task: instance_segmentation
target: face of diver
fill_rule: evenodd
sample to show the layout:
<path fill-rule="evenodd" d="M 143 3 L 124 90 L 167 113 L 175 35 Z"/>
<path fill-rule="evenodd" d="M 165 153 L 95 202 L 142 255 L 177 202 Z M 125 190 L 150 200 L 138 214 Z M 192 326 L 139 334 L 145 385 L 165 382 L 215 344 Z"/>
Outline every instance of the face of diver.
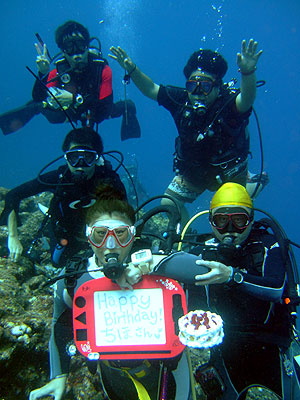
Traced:
<path fill-rule="evenodd" d="M 73 33 L 72 35 L 68 35 L 63 41 L 63 46 L 62 50 L 65 57 L 68 62 L 73 69 L 79 71 L 83 70 L 88 64 L 88 47 L 83 37 L 80 33 Z"/>
<path fill-rule="evenodd" d="M 95 160 L 91 165 L 88 165 L 85 161 L 83 157 L 78 159 L 78 163 L 74 166 L 69 162 L 67 157 L 67 164 L 70 171 L 75 179 L 80 180 L 90 179 L 94 174 L 95 173 L 96 159 Z M 68 151 L 73 150 L 85 148 L 83 149 L 89 149 L 94 150 L 89 146 L 85 146 L 75 143 L 71 143 L 70 147 L 69 147 Z"/>
<path fill-rule="evenodd" d="M 118 262 L 123 263 L 131 251 L 134 238 L 134 232 L 131 226 L 132 224 L 126 216 L 117 212 L 113 212 L 112 214 L 106 214 L 98 215 L 92 223 L 88 226 L 87 230 L 90 229 L 90 234 L 89 241 L 96 258 L 98 266 L 107 264 L 106 257 L 108 255 L 114 253 L 118 254 Z M 94 237 L 90 236 L 94 235 Z"/>
<path fill-rule="evenodd" d="M 187 87 L 189 81 L 194 82 L 199 82 L 197 89 L 194 91 L 188 91 L 188 96 L 190 101 L 192 105 L 197 105 L 195 104 L 200 103 L 207 107 L 214 103 L 217 98 L 219 94 L 220 89 L 218 85 L 215 85 L 216 81 L 215 77 L 211 74 L 204 72 L 205 71 L 195 70 L 190 76 L 187 82 Z M 200 86 L 203 82 L 204 87 L 209 88 L 211 82 L 211 90 L 206 90 L 202 91 Z"/>
<path fill-rule="evenodd" d="M 232 205 L 217 207 L 211 210 L 210 221 L 213 233 L 218 240 L 222 243 L 231 243 L 235 245 L 239 245 L 243 243 L 248 237 L 251 231 L 253 223 L 253 213 L 251 209 L 247 207 Z"/>

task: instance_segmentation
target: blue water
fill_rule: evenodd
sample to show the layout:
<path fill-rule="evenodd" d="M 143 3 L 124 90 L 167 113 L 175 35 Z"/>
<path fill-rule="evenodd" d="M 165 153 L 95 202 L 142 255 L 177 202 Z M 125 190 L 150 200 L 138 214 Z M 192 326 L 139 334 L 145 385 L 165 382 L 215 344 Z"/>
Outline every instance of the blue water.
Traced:
<path fill-rule="evenodd" d="M 106 58 L 111 45 L 119 45 L 126 49 L 137 65 L 156 82 L 184 86 L 184 78 L 182 70 L 189 55 L 200 47 L 218 49 L 228 61 L 229 67 L 225 80 L 237 77 L 236 54 L 240 49 L 241 40 L 253 37 L 264 51 L 258 64 L 257 79 L 266 79 L 266 85 L 258 90 L 255 105 L 259 118 L 263 136 L 265 167 L 270 176 L 271 182 L 256 202 L 256 206 L 267 210 L 279 220 L 292 240 L 298 241 L 300 177 L 299 147 L 300 143 L 299 94 L 299 25 L 300 5 L 299 0 L 278 1 L 260 0 L 192 0 L 188 1 L 148 0 L 62 1 L 45 2 L 34 0 L 27 2 L 16 0 L 1 4 L 2 23 L 0 27 L 1 47 L 1 87 L 0 113 L 19 106 L 30 99 L 33 79 L 24 66 L 29 65 L 35 72 L 35 32 L 39 32 L 52 54 L 56 54 L 57 50 L 54 40 L 54 29 L 68 19 L 75 19 L 87 26 L 92 36 L 101 38 L 103 53 Z M 137 154 L 140 178 L 150 195 L 162 194 L 172 177 L 172 156 L 176 134 L 175 126 L 168 112 L 161 108 L 154 102 L 142 96 L 131 83 L 128 88 L 128 95 L 135 101 L 142 130 L 142 139 L 120 142 L 120 119 L 105 121 L 100 130 L 106 149 L 117 149 L 126 154 Z M 60 154 L 60 146 L 65 135 L 70 129 L 69 125 L 51 125 L 41 116 L 37 116 L 21 130 L 8 136 L 0 136 L 1 167 L 0 174 L 0 186 L 11 188 L 35 176 L 45 164 Z M 259 172 L 260 160 L 257 130 L 252 116 L 250 127 L 253 158 L 250 162 L 250 171 Z M 115 101 L 123 97 L 124 89 L 121 83 L 123 73 L 118 64 L 111 60 L 110 65 L 113 71 L 113 82 Z M 207 193 L 190 207 L 192 213 L 207 207 L 211 194 Z"/>

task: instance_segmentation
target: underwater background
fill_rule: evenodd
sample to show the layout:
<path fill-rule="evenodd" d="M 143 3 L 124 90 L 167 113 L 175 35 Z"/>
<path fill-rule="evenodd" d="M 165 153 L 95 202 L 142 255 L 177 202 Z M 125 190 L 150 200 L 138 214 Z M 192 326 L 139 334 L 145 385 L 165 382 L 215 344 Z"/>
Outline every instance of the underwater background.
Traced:
<path fill-rule="evenodd" d="M 190 54 L 201 47 L 219 51 L 228 60 L 229 68 L 224 80 L 239 79 L 236 62 L 236 54 L 240 49 L 242 39 L 253 38 L 259 42 L 258 48 L 264 51 L 258 63 L 257 80 L 266 80 L 265 86 L 258 88 L 255 106 L 262 132 L 264 163 L 264 168 L 270 176 L 270 182 L 255 202 L 255 206 L 271 213 L 283 226 L 291 240 L 298 242 L 299 223 L 300 165 L 299 152 L 300 142 L 299 99 L 300 95 L 299 52 L 299 26 L 300 0 L 215 0 L 173 0 L 120 0 L 88 1 L 74 0 L 68 1 L 54 0 L 50 2 L 13 0 L 1 3 L 0 48 L 1 53 L 0 114 L 30 101 L 34 79 L 24 66 L 28 66 L 36 72 L 35 32 L 39 33 L 46 44 L 52 56 L 58 52 L 54 39 L 54 30 L 68 19 L 74 19 L 88 27 L 91 35 L 101 38 L 103 57 L 108 58 L 109 46 L 114 45 L 123 47 L 142 70 L 157 83 L 184 86 L 185 82 L 182 70 Z M 121 142 L 120 137 L 121 119 L 108 120 L 101 124 L 99 131 L 104 140 L 105 150 L 121 150 L 128 165 L 134 153 L 138 162 L 140 179 L 150 196 L 162 194 L 172 178 L 172 157 L 177 130 L 169 113 L 141 94 L 132 83 L 127 86 L 127 95 L 135 102 L 143 137 Z M 61 154 L 61 145 L 64 137 L 70 129 L 70 124 L 52 125 L 40 114 L 19 131 L 7 136 L 0 135 L 0 186 L 10 188 L 35 177 L 43 166 Z M 252 115 L 250 125 L 252 159 L 249 164 L 250 171 L 258 173 L 260 169 L 260 155 L 258 131 Z M 113 72 L 114 101 L 124 98 L 123 72 L 117 63 L 108 59 Z M 212 194 L 207 192 L 189 207 L 191 214 L 207 208 Z M 300 254 L 296 249 L 297 259 Z"/>

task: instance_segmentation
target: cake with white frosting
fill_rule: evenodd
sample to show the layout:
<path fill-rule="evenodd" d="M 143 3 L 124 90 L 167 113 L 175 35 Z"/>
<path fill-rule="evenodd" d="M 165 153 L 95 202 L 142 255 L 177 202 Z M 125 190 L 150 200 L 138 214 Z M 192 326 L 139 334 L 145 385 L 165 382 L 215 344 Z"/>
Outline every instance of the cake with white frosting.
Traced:
<path fill-rule="evenodd" d="M 221 343 L 223 339 L 224 335 L 223 328 L 223 323 L 222 319 L 218 314 L 212 313 L 208 311 L 199 310 L 195 310 L 181 317 L 178 321 L 180 331 L 179 336 L 180 341 L 185 345 L 189 347 L 198 348 L 205 348 L 212 347 Z"/>

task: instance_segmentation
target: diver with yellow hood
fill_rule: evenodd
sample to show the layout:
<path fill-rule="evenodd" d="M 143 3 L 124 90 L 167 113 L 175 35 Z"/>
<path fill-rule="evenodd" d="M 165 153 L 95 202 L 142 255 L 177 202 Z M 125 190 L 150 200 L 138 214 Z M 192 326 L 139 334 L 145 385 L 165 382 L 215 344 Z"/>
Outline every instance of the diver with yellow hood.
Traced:
<path fill-rule="evenodd" d="M 291 314 L 288 306 L 286 261 L 277 237 L 270 233 L 264 224 L 254 221 L 254 210 L 251 198 L 244 187 L 236 183 L 229 182 L 222 185 L 212 198 L 209 213 L 209 219 L 214 235 L 200 246 L 194 247 L 191 252 L 198 255 L 202 255 L 203 261 L 196 261 L 199 265 L 208 267 L 210 272 L 195 277 L 197 284 L 189 285 L 189 310 L 208 309 L 221 315 L 224 322 L 224 341 L 212 355 L 213 366 L 208 364 L 207 368 L 214 368 L 215 398 L 226 399 L 234 398 L 240 393 L 239 399 L 245 398 L 246 392 L 245 388 L 251 385 L 264 386 L 272 390 L 281 398 L 292 399 L 295 373 L 289 360 L 289 349 L 291 342 Z M 195 375 L 201 377 L 205 373 L 202 365 Z M 217 370 L 224 364 L 226 372 Z M 221 379 L 227 376 L 229 380 L 224 384 Z M 211 386 L 208 392 L 212 395 L 213 391 Z"/>

